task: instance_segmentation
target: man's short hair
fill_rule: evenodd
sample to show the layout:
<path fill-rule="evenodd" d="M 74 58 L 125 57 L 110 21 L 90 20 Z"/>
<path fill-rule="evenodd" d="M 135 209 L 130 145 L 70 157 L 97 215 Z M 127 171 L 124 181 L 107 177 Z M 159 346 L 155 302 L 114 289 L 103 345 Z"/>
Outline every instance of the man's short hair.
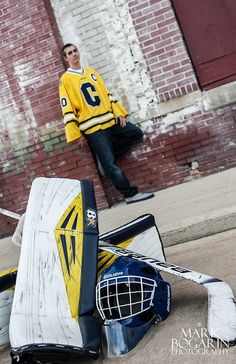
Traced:
<path fill-rule="evenodd" d="M 66 49 L 72 46 L 75 46 L 76 47 L 74 44 L 69 43 L 65 44 L 62 48 L 61 51 L 64 56 L 66 56 Z"/>

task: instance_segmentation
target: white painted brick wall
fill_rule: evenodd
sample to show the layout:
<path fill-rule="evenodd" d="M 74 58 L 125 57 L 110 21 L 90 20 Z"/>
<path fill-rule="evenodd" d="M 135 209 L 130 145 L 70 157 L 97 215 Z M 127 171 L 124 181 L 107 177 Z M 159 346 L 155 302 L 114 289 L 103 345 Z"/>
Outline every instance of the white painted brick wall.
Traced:
<path fill-rule="evenodd" d="M 148 75 L 144 59 L 142 55 L 129 11 L 128 4 L 126 0 L 51 0 L 51 2 L 60 32 L 62 36 L 64 43 L 75 43 L 80 48 L 82 65 L 94 67 L 102 76 L 107 86 L 119 99 L 128 110 L 133 120 L 140 121 L 149 120 L 152 116 L 154 111 L 157 107 L 157 100 Z"/>

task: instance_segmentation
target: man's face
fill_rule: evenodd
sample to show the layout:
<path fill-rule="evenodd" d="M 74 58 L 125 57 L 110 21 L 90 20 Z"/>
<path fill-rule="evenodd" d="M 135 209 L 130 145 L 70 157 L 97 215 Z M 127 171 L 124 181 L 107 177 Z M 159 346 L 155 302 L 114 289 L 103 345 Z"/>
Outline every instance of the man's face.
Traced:
<path fill-rule="evenodd" d="M 65 58 L 67 62 L 68 62 L 71 67 L 80 65 L 80 55 L 78 50 L 76 46 L 73 45 L 65 49 Z"/>

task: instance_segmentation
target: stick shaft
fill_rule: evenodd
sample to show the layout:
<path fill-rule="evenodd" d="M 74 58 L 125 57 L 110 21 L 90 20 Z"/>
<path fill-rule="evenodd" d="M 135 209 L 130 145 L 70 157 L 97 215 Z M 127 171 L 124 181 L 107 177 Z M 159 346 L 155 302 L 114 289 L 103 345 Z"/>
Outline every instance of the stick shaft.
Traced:
<path fill-rule="evenodd" d="M 8 216 L 15 219 L 20 220 L 21 216 L 21 215 L 11 211 L 1 208 L 0 209 L 0 213 L 4 215 Z"/>
<path fill-rule="evenodd" d="M 99 241 L 99 249 L 120 256 L 126 256 L 138 260 L 145 262 L 150 265 L 157 269 L 173 275 L 188 279 L 200 284 L 203 284 L 207 282 L 216 281 L 221 281 L 216 278 L 194 271 L 190 270 L 189 269 L 166 262 L 157 260 L 138 253 L 135 253 L 126 249 L 121 248 L 112 245 L 105 242 Z"/>

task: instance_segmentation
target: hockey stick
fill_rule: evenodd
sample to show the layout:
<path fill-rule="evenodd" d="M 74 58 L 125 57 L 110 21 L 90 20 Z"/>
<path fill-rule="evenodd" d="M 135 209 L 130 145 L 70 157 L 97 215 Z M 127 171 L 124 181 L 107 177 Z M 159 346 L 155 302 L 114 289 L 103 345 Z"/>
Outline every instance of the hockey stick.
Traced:
<path fill-rule="evenodd" d="M 208 290 L 208 327 L 209 335 L 213 338 L 217 338 L 226 343 L 235 344 L 236 342 L 236 307 L 234 295 L 232 289 L 228 284 L 221 280 L 201 273 L 163 261 L 158 260 L 118 247 L 102 241 L 99 241 L 99 249 L 119 256 L 124 256 L 145 262 L 154 268 L 176 276 L 190 280 L 202 285 Z M 0 209 L 0 213 L 19 220 L 21 216 L 13 212 L 4 209 Z"/>
<path fill-rule="evenodd" d="M 0 209 L 0 213 L 7 216 L 11 217 L 15 219 L 20 220 L 21 217 L 22 216 L 14 212 L 1 208 Z"/>
<path fill-rule="evenodd" d="M 15 245 L 19 247 L 21 246 L 22 236 L 24 221 L 24 214 L 22 215 L 16 213 L 5 209 L 0 208 L 0 213 L 15 219 L 19 221 L 16 228 L 14 233 L 12 237 L 12 241 Z"/>
<path fill-rule="evenodd" d="M 156 269 L 193 281 L 202 285 L 208 290 L 208 332 L 211 337 L 222 341 L 227 345 L 231 345 L 236 344 L 236 305 L 233 291 L 229 285 L 219 279 L 178 266 L 167 262 L 163 262 L 119 247 L 100 241 L 99 244 L 99 249 L 120 256 L 124 256 L 145 262 Z"/>

